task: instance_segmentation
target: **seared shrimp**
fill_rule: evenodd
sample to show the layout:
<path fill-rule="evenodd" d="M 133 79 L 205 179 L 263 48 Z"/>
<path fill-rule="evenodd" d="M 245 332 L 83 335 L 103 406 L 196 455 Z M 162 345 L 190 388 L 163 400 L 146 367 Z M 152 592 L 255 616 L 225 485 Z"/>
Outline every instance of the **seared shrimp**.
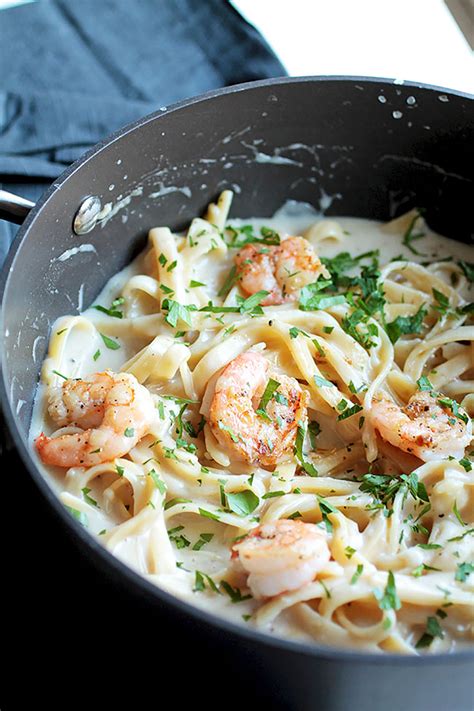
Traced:
<path fill-rule="evenodd" d="M 405 407 L 401 408 L 385 395 L 380 394 L 373 399 L 371 414 L 373 425 L 379 432 L 382 438 L 394 446 L 425 461 L 439 460 L 451 456 L 458 459 L 463 457 L 465 448 L 472 438 L 472 422 L 461 407 L 458 414 L 466 418 L 467 423 L 455 415 L 449 407 L 442 404 L 440 398 L 428 391 L 414 393 Z"/>
<path fill-rule="evenodd" d="M 240 283 L 243 290 L 250 295 L 262 290 L 269 291 L 268 296 L 261 302 L 263 306 L 280 304 L 297 299 L 301 288 L 317 280 L 319 276 L 329 277 L 329 274 L 318 258 L 309 242 L 301 237 L 289 237 L 278 246 L 264 247 L 251 244 L 244 247 L 235 257 L 235 261 L 240 277 Z"/>
<path fill-rule="evenodd" d="M 285 454 L 291 452 L 296 438 L 298 424 L 304 423 L 306 419 L 307 394 L 301 388 L 296 379 L 278 374 L 273 377 L 279 382 L 279 386 L 267 405 L 265 417 L 256 412 L 267 384 L 269 363 L 264 356 L 256 352 L 247 352 L 240 355 L 230 362 L 216 381 L 215 392 L 210 406 L 209 425 L 218 442 L 222 445 L 238 460 L 269 466 L 276 464 Z"/>
<path fill-rule="evenodd" d="M 125 373 L 116 374 L 109 371 L 95 374 L 84 380 L 67 380 L 61 388 L 55 389 L 50 399 L 48 411 L 52 419 L 60 426 L 75 425 L 84 429 L 83 433 L 67 434 L 52 438 L 40 433 L 35 443 L 39 454 L 44 463 L 61 467 L 84 466 L 88 467 L 123 456 L 130 451 L 147 431 L 155 415 L 154 403 L 147 389 L 138 383 L 133 375 Z"/>
<path fill-rule="evenodd" d="M 275 596 L 287 591 L 295 590 L 311 582 L 329 560 L 330 556 L 326 533 L 315 525 L 295 520 L 282 519 L 272 523 L 263 525 L 255 529 L 241 542 L 234 545 L 232 549 L 232 558 L 238 558 L 245 571 L 249 574 L 247 582 L 254 597 L 258 598 Z"/>

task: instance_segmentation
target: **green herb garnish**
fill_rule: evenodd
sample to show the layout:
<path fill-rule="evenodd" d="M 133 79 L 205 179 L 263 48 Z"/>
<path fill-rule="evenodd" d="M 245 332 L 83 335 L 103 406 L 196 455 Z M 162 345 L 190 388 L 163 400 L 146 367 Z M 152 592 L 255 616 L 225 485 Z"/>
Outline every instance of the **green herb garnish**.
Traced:
<path fill-rule="evenodd" d="M 363 564 L 358 564 L 356 570 L 356 571 L 351 578 L 350 583 L 352 585 L 356 584 L 356 583 L 360 577 L 363 571 Z"/>
<path fill-rule="evenodd" d="M 167 323 L 174 328 L 177 326 L 178 321 L 184 322 L 187 326 L 192 327 L 192 312 L 198 310 L 195 304 L 184 305 L 172 299 L 168 298 L 163 301 L 162 308 L 163 310 L 168 312 L 165 318 L 166 323 Z"/>
<path fill-rule="evenodd" d="M 392 609 L 396 611 L 401 608 L 401 603 L 396 590 L 395 579 L 392 571 L 389 571 L 388 574 L 386 586 L 383 593 L 377 589 L 374 590 L 374 595 L 378 602 L 380 609 L 384 610 L 388 610 Z"/>
<path fill-rule="evenodd" d="M 427 311 L 422 304 L 414 316 L 399 316 L 391 322 L 386 324 L 386 331 L 393 345 L 397 342 L 401 335 L 412 335 L 421 333 L 423 325 L 423 321 L 427 313 Z"/>
<path fill-rule="evenodd" d="M 100 335 L 106 347 L 111 350 L 115 350 L 120 349 L 120 344 L 115 341 L 107 336 L 101 333 L 100 334 Z"/>
<path fill-rule="evenodd" d="M 426 647 L 430 646 L 436 636 L 437 637 L 443 639 L 444 637 L 444 633 L 436 617 L 432 616 L 428 616 L 426 624 L 426 631 L 418 641 L 415 646 L 417 649 Z"/>
<path fill-rule="evenodd" d="M 470 574 L 474 571 L 474 564 L 469 562 L 464 562 L 457 565 L 457 569 L 455 575 L 455 580 L 461 582 L 465 582 Z"/>
<path fill-rule="evenodd" d="M 86 528 L 88 527 L 89 523 L 87 515 L 85 513 L 67 505 L 65 505 L 66 510 L 83 526 Z"/>
<path fill-rule="evenodd" d="M 303 469 L 309 476 L 314 477 L 318 476 L 317 470 L 312 463 L 308 462 L 305 458 L 303 450 L 304 440 L 306 435 L 306 431 L 305 427 L 300 425 L 297 429 L 297 434 L 295 442 L 294 452 L 300 464 Z"/>
<path fill-rule="evenodd" d="M 234 588 L 226 581 L 222 580 L 220 584 L 223 589 L 230 598 L 232 603 L 235 604 L 239 603 L 252 598 L 250 594 L 246 595 L 242 595 L 242 594 L 239 588 Z"/>
<path fill-rule="evenodd" d="M 89 496 L 89 494 L 91 490 L 91 488 L 87 487 L 83 487 L 81 490 L 85 501 L 89 504 L 95 507 L 98 507 L 98 504 L 96 500 Z"/>
<path fill-rule="evenodd" d="M 322 515 L 322 519 L 326 527 L 327 533 L 332 533 L 333 527 L 332 522 L 329 520 L 328 515 L 334 513 L 338 514 L 338 509 L 335 507 L 326 499 L 319 495 L 316 495 L 319 505 L 320 510 Z"/>
<path fill-rule="evenodd" d="M 226 494 L 227 504 L 232 511 L 240 516 L 246 516 L 251 514 L 258 506 L 260 502 L 258 497 L 252 490 L 246 490 L 236 493 L 230 493 Z"/>
<path fill-rule="evenodd" d="M 192 550 L 197 551 L 201 550 L 202 547 L 211 541 L 215 534 L 211 533 L 201 533 L 199 539 L 195 543 L 192 548 Z"/>
<path fill-rule="evenodd" d="M 415 233 L 416 223 L 422 216 L 420 210 L 416 210 L 416 214 L 412 219 L 403 237 L 402 244 L 408 248 L 412 253 L 418 256 L 423 256 L 423 254 L 416 250 L 413 246 L 413 242 L 425 236 L 425 232 L 420 231 Z"/>

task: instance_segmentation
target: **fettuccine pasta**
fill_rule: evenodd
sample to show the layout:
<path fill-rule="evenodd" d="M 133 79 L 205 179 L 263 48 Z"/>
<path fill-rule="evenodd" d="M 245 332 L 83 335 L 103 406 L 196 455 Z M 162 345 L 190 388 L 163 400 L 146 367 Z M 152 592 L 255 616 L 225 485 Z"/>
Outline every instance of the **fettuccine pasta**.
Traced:
<path fill-rule="evenodd" d="M 30 433 L 45 472 L 66 507 L 110 551 L 159 586 L 196 605 L 262 631 L 326 645 L 405 654 L 451 651 L 472 641 L 474 590 L 474 482 L 471 417 L 474 413 L 473 249 L 432 234 L 416 209 L 386 225 L 355 219 L 328 220 L 294 204 L 270 219 L 228 220 L 232 194 L 226 190 L 203 218 L 194 218 L 185 234 L 174 234 L 167 226 L 150 229 L 147 248 L 131 265 L 112 279 L 91 307 L 79 316 L 64 316 L 54 324 Z"/>

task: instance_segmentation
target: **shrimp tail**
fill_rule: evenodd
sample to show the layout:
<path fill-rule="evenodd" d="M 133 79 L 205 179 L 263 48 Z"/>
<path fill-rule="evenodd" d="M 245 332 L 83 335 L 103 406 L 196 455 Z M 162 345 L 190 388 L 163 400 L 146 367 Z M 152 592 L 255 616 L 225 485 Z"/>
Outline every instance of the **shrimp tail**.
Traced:
<path fill-rule="evenodd" d="M 51 438 L 47 437 L 44 433 L 45 432 L 41 432 L 36 438 L 35 441 L 35 445 L 39 455 L 42 457 L 42 453 L 43 453 L 45 447 L 50 440 Z"/>

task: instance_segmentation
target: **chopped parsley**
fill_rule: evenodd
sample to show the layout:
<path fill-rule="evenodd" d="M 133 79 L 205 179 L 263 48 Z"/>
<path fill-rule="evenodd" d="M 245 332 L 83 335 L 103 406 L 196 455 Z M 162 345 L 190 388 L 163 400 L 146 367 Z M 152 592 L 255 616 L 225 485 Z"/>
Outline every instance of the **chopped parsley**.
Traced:
<path fill-rule="evenodd" d="M 285 495 L 286 492 L 282 491 L 283 490 L 279 490 L 277 491 L 272 491 L 268 492 L 262 496 L 262 499 L 268 499 L 280 497 Z"/>
<path fill-rule="evenodd" d="M 422 217 L 421 210 L 417 210 L 415 215 L 410 222 L 406 231 L 403 237 L 402 244 L 408 248 L 412 253 L 418 256 L 422 256 L 424 255 L 414 248 L 413 242 L 425 236 L 425 232 L 420 231 L 416 232 L 416 224 L 421 217 Z"/>
<path fill-rule="evenodd" d="M 459 408 L 459 404 L 454 400 L 450 398 L 446 397 L 438 397 L 437 401 L 440 406 L 444 408 L 451 410 L 452 414 L 466 424 L 470 421 L 468 416 L 465 412 L 461 412 Z"/>
<path fill-rule="evenodd" d="M 236 435 L 230 428 L 223 424 L 221 420 L 219 420 L 218 423 L 219 429 L 220 429 L 228 434 L 233 442 L 236 443 L 239 441 L 239 435 Z"/>
<path fill-rule="evenodd" d="M 199 514 L 204 517 L 213 520 L 218 521 L 220 520 L 219 516 L 213 513 L 201 508 L 199 508 Z"/>
<path fill-rule="evenodd" d="M 266 408 L 268 404 L 274 395 L 280 384 L 279 382 L 271 378 L 270 378 L 266 386 L 257 409 L 256 412 L 267 419 L 270 419 L 266 412 Z"/>
<path fill-rule="evenodd" d="M 115 350 L 120 349 L 120 344 L 115 341 L 104 334 L 100 333 L 100 335 L 106 347 L 111 350 Z"/>
<path fill-rule="evenodd" d="M 67 505 L 65 505 L 66 510 L 83 526 L 87 528 L 89 524 L 88 518 L 85 513 Z"/>
<path fill-rule="evenodd" d="M 413 570 L 411 574 L 414 577 L 420 577 L 422 576 L 424 572 L 433 571 L 437 571 L 438 573 L 441 569 L 434 567 L 428 565 L 424 563 L 422 563 Z"/>
<path fill-rule="evenodd" d="M 201 533 L 199 538 L 192 547 L 192 550 L 197 551 L 201 550 L 201 548 L 211 541 L 215 534 L 211 533 Z"/>
<path fill-rule="evenodd" d="M 451 542 L 455 541 L 456 542 L 462 540 L 465 536 L 470 535 L 474 535 L 474 528 L 469 528 L 471 529 L 468 529 L 460 535 L 459 536 L 453 537 L 447 540 L 447 542 Z"/>
<path fill-rule="evenodd" d="M 345 409 L 338 416 L 336 420 L 341 421 L 350 417 L 354 415 L 363 410 L 363 407 L 358 404 L 354 404 L 352 407 L 345 407 Z M 347 402 L 345 400 L 346 405 L 347 406 Z"/>
<path fill-rule="evenodd" d="M 260 502 L 259 498 L 252 490 L 246 490 L 236 493 L 230 493 L 226 494 L 227 505 L 232 511 L 240 516 L 246 516 L 251 514 L 258 506 Z"/>
<path fill-rule="evenodd" d="M 93 356 L 93 360 L 96 362 L 101 355 L 101 353 L 100 349 L 97 349 Z"/>
<path fill-rule="evenodd" d="M 83 487 L 81 490 L 85 501 L 89 504 L 95 507 L 98 507 L 98 504 L 96 500 L 89 496 L 89 494 L 91 490 L 91 488 L 87 487 Z"/>
<path fill-rule="evenodd" d="M 401 603 L 396 590 L 395 579 L 392 571 L 389 571 L 388 574 L 386 586 L 383 592 L 377 589 L 373 591 L 381 610 L 388 610 L 392 609 L 396 611 L 401 608 Z"/>
<path fill-rule="evenodd" d="M 444 633 L 436 617 L 432 616 L 428 616 L 426 624 L 426 630 L 417 642 L 415 646 L 417 649 L 424 648 L 430 646 L 436 636 L 441 639 L 445 638 L 444 637 Z"/>
<path fill-rule="evenodd" d="M 457 501 L 455 501 L 453 505 L 453 512 L 455 515 L 460 524 L 465 527 L 467 525 L 465 521 L 463 519 L 458 509 L 457 505 Z"/>
<path fill-rule="evenodd" d="M 356 571 L 351 578 L 350 583 L 352 585 L 356 584 L 356 583 L 360 577 L 363 571 L 363 564 L 358 564 L 356 570 Z"/>
<path fill-rule="evenodd" d="M 378 503 L 385 507 L 392 501 L 397 493 L 403 492 L 405 498 L 409 494 L 416 500 L 429 503 L 429 498 L 424 483 L 419 481 L 416 473 L 412 472 L 409 476 L 404 474 L 398 476 L 367 474 L 362 476 L 360 488 L 362 492 L 371 494 Z"/>
<path fill-rule="evenodd" d="M 226 297 L 232 287 L 240 278 L 240 276 L 235 265 L 231 269 L 227 277 L 217 295 L 220 297 Z"/>
<path fill-rule="evenodd" d="M 307 311 L 326 309 L 333 306 L 345 303 L 346 299 L 345 295 L 341 294 L 332 295 L 325 292 L 328 286 L 332 286 L 332 280 L 325 278 L 321 275 L 317 281 L 307 285 L 301 289 L 300 294 L 299 306 L 300 310 Z"/>
<path fill-rule="evenodd" d="M 230 239 L 227 243 L 229 247 L 239 249 L 245 245 L 250 244 L 260 244 L 270 246 L 274 245 L 278 246 L 281 242 L 279 234 L 271 228 L 266 227 L 262 227 L 260 231 L 260 236 L 256 235 L 252 225 L 244 225 L 240 227 L 227 226 L 226 229 L 230 234 Z"/>
<path fill-rule="evenodd" d="M 127 427 L 124 431 L 124 436 L 127 437 L 131 438 L 135 436 L 135 429 L 130 427 Z"/>
<path fill-rule="evenodd" d="M 68 380 L 69 378 L 58 371 L 56 370 L 52 370 L 53 373 L 58 376 L 65 380 Z"/>
<path fill-rule="evenodd" d="M 264 313 L 260 304 L 270 292 L 263 290 L 261 290 L 244 299 L 244 298 L 238 295 L 236 296 L 237 306 L 217 306 L 210 302 L 206 306 L 199 309 L 200 312 L 221 313 L 234 313 L 247 314 L 251 316 L 261 315 Z"/>
<path fill-rule="evenodd" d="M 440 549 L 443 547 L 439 544 L 431 543 L 420 543 L 416 545 L 425 550 L 433 550 Z"/>
<path fill-rule="evenodd" d="M 304 426 L 300 425 L 297 429 L 297 434 L 295 442 L 294 452 L 300 464 L 303 469 L 309 476 L 314 477 L 318 476 L 317 470 L 312 463 L 306 461 L 305 456 L 303 451 L 303 447 L 306 434 L 306 430 Z"/>
<path fill-rule="evenodd" d="M 470 283 L 474 283 L 474 263 L 472 263 L 466 262 L 462 260 L 458 262 L 457 261 L 458 267 L 459 266 Z"/>
<path fill-rule="evenodd" d="M 433 387 L 430 381 L 427 376 L 421 376 L 417 381 L 417 385 L 420 391 L 433 391 Z"/>
<path fill-rule="evenodd" d="M 464 562 L 457 565 L 457 569 L 455 575 L 455 580 L 461 582 L 465 582 L 470 574 L 474 572 L 474 564 L 469 562 Z"/>
<path fill-rule="evenodd" d="M 316 495 L 323 521 L 326 527 L 327 533 L 332 533 L 333 527 L 332 522 L 329 520 L 328 515 L 334 513 L 338 513 L 338 509 L 335 507 L 326 499 L 319 495 Z"/>
<path fill-rule="evenodd" d="M 148 473 L 149 475 L 152 479 L 156 487 L 162 496 L 166 495 L 167 487 L 165 483 L 160 477 L 158 473 L 153 469 L 151 469 Z"/>
<path fill-rule="evenodd" d="M 178 504 L 182 504 L 191 503 L 193 502 L 189 499 L 184 498 L 180 497 L 176 497 L 172 499 L 171 499 L 165 504 L 164 509 L 167 510 L 172 507 Z"/>
<path fill-rule="evenodd" d="M 94 305 L 93 308 L 101 312 L 106 314 L 111 317 L 116 318 L 123 319 L 123 312 L 118 309 L 117 307 L 123 304 L 125 300 L 122 296 L 113 301 L 110 309 L 107 308 L 100 305 Z"/>
<path fill-rule="evenodd" d="M 354 268 L 363 260 L 367 258 L 373 259 L 378 257 L 380 251 L 376 250 L 373 250 L 354 257 L 353 257 L 347 252 L 342 252 L 331 258 L 322 257 L 321 261 L 326 267 L 330 273 L 335 287 L 347 287 L 351 282 L 351 278 L 346 276 L 346 272 Z"/>
<path fill-rule="evenodd" d="M 229 597 L 232 603 L 235 604 L 239 603 L 252 598 L 251 594 L 242 595 L 241 591 L 238 587 L 234 588 L 226 581 L 222 580 L 220 584 L 222 588 Z"/>
<path fill-rule="evenodd" d="M 191 328 L 192 326 L 192 311 L 196 311 L 197 309 L 196 305 L 192 304 L 188 305 L 183 305 L 172 299 L 168 298 L 163 301 L 162 308 L 163 310 L 168 312 L 164 321 L 174 328 L 176 327 L 179 321 L 181 321 Z"/>
<path fill-rule="evenodd" d="M 446 295 L 435 288 L 432 288 L 432 292 L 435 302 L 433 309 L 437 311 L 442 315 L 447 315 L 450 311 L 450 304 L 449 299 Z"/>
<path fill-rule="evenodd" d="M 169 539 L 175 543 L 177 549 L 181 550 L 182 549 L 190 546 L 190 542 L 183 534 L 177 535 L 180 531 L 184 530 L 184 526 L 180 525 L 168 531 Z"/>
<path fill-rule="evenodd" d="M 398 316 L 391 322 L 386 324 L 386 331 L 393 345 L 397 342 L 401 335 L 412 335 L 421 333 L 423 325 L 423 321 L 427 313 L 427 311 L 422 304 L 414 316 Z"/>

